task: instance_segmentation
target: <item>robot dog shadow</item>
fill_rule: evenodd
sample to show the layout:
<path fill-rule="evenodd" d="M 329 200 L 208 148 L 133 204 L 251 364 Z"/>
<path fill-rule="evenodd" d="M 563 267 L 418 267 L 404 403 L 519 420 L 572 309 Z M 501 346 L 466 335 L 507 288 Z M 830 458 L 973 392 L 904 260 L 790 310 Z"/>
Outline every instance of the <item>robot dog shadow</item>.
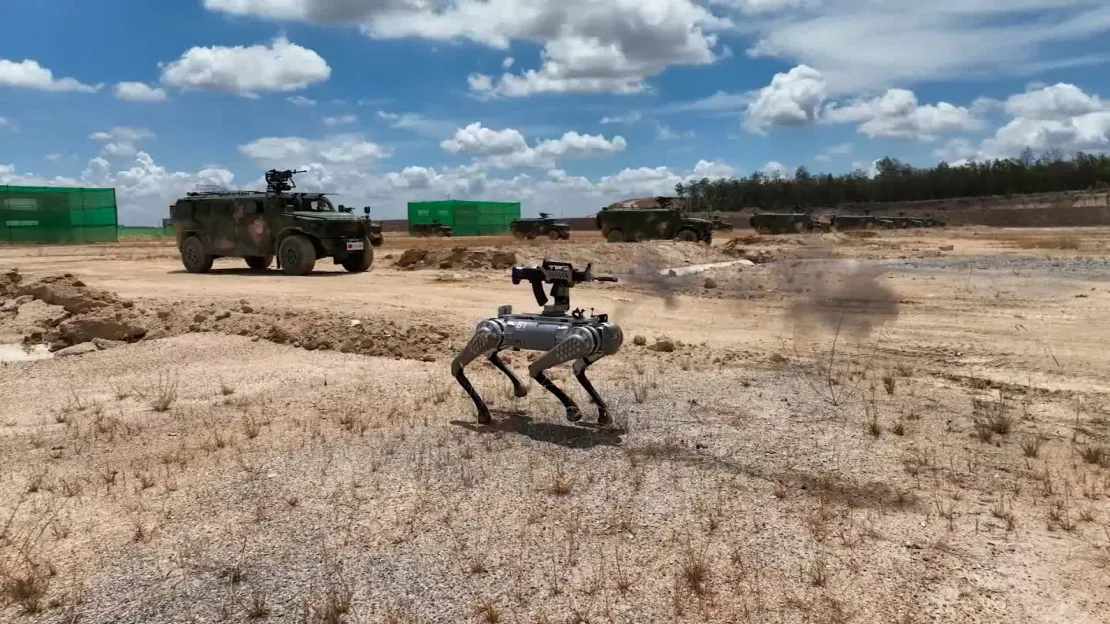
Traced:
<path fill-rule="evenodd" d="M 586 449 L 601 446 L 619 446 L 623 443 L 621 437 L 627 430 L 599 426 L 591 423 L 582 423 L 575 425 L 538 421 L 520 411 L 495 410 L 491 410 L 492 422 L 486 425 L 480 425 L 471 420 L 454 420 L 449 423 L 481 434 L 498 433 L 509 433 L 521 435 L 536 441 L 576 449 Z"/>

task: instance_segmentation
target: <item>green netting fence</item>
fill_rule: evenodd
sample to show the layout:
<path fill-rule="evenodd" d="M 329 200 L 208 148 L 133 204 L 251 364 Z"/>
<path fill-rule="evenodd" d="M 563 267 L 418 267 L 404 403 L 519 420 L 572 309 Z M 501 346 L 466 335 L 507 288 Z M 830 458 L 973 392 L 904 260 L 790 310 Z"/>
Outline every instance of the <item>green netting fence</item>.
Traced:
<path fill-rule="evenodd" d="M 451 227 L 455 236 L 494 235 L 508 233 L 511 221 L 520 217 L 521 207 L 520 202 L 502 202 L 445 200 L 439 201 L 409 202 L 408 207 L 408 221 L 410 225 L 417 224 L 441 223 Z"/>
<path fill-rule="evenodd" d="M 119 235 L 115 188 L 49 187 L 0 186 L 0 243 L 19 244 L 73 244 L 107 242 L 116 242 Z"/>
<path fill-rule="evenodd" d="M 118 235 L 120 239 L 133 238 L 160 237 L 170 237 L 174 236 L 174 231 L 172 227 L 148 227 L 126 226 L 120 226 L 118 229 Z"/>

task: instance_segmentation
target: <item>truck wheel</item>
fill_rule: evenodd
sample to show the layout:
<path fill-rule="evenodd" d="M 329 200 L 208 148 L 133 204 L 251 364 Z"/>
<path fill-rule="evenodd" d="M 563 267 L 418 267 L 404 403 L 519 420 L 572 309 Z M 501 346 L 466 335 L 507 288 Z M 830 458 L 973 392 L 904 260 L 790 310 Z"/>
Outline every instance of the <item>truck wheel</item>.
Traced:
<path fill-rule="evenodd" d="M 305 236 L 298 234 L 293 234 L 282 240 L 279 249 L 282 270 L 287 275 L 296 276 L 308 274 L 313 270 L 317 259 L 315 250 L 312 244 Z"/>
<path fill-rule="evenodd" d="M 691 229 L 683 229 L 678 232 L 677 239 L 684 242 L 697 242 L 700 238 L 697 232 Z"/>
<path fill-rule="evenodd" d="M 769 227 L 765 226 L 761 226 L 757 228 L 757 233 L 761 235 L 770 235 L 771 231 Z"/>
<path fill-rule="evenodd" d="M 268 269 L 273 262 L 275 256 L 270 255 L 266 256 L 248 256 L 244 258 L 249 268 L 256 271 L 260 271 Z"/>
<path fill-rule="evenodd" d="M 562 239 L 567 240 L 569 240 L 571 236 L 570 232 L 568 231 L 567 231 L 562 234 Z"/>
<path fill-rule="evenodd" d="M 342 261 L 342 265 L 347 272 L 355 273 L 359 273 L 367 271 L 373 263 L 373 251 L 371 246 L 366 245 L 363 250 L 355 255 L 350 255 Z"/>
<path fill-rule="evenodd" d="M 550 240 L 559 240 L 563 237 L 562 236 L 557 230 L 553 230 L 549 231 L 548 236 Z"/>
<path fill-rule="evenodd" d="M 191 273 L 205 273 L 209 271 L 213 264 L 214 256 L 206 254 L 202 241 L 197 236 L 190 236 L 183 243 L 181 249 L 182 262 L 185 269 Z"/>
<path fill-rule="evenodd" d="M 613 243 L 624 242 L 624 236 L 622 231 L 618 229 L 610 230 L 606 237 L 607 242 Z"/>

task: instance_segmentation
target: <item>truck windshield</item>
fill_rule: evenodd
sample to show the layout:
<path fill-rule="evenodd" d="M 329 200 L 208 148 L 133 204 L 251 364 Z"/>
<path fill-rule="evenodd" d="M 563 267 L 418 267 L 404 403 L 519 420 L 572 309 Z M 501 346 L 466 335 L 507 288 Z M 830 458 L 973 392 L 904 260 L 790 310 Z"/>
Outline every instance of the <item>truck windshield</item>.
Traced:
<path fill-rule="evenodd" d="M 333 212 L 336 210 L 328 198 L 323 198 L 309 199 L 307 198 L 303 200 L 301 209 L 305 211 L 322 212 Z"/>

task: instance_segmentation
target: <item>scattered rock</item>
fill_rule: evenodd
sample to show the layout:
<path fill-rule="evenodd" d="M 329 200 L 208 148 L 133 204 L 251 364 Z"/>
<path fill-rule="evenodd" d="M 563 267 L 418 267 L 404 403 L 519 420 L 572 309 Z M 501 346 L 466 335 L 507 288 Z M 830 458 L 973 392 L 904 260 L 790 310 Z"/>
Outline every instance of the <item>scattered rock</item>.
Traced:
<path fill-rule="evenodd" d="M 633 344 L 637 346 L 645 346 L 647 343 L 646 337 L 642 335 L 636 335 L 633 340 Z"/>
<path fill-rule="evenodd" d="M 351 320 L 350 321 L 350 327 L 356 327 L 361 325 L 362 321 L 357 319 L 353 319 Z"/>
<path fill-rule="evenodd" d="M 231 316 L 231 312 L 226 310 L 216 314 L 215 319 L 217 321 L 221 321 L 226 319 Z"/>
<path fill-rule="evenodd" d="M 119 299 L 112 293 L 90 289 L 82 282 L 70 276 L 52 276 L 21 286 L 18 294 L 28 295 L 45 303 L 64 307 L 66 311 L 72 314 L 84 314 L 120 303 Z"/>
<path fill-rule="evenodd" d="M 422 249 L 410 249 L 405 251 L 397 261 L 396 266 L 403 268 L 410 267 L 419 263 L 428 255 L 428 250 Z"/>
<path fill-rule="evenodd" d="M 707 289 L 715 289 L 718 285 L 716 281 L 712 278 L 706 278 L 704 282 L 704 287 Z"/>
<path fill-rule="evenodd" d="M 94 338 L 92 341 L 97 348 L 101 350 L 106 350 L 125 345 L 126 343 L 121 341 L 109 340 L 101 338 Z"/>
<path fill-rule="evenodd" d="M 433 362 L 435 361 L 435 357 L 433 355 L 427 354 L 421 357 L 421 361 L 426 362 Z"/>
<path fill-rule="evenodd" d="M 677 273 L 674 269 L 670 269 L 669 271 L 668 269 L 667 276 L 670 277 L 676 277 Z"/>
<path fill-rule="evenodd" d="M 390 253 L 383 256 L 383 259 L 393 259 L 394 257 L 394 255 Z"/>
<path fill-rule="evenodd" d="M 27 327 L 36 327 L 49 328 L 57 325 L 68 317 L 69 313 L 61 306 L 48 304 L 38 300 L 31 300 L 19 306 L 15 321 Z"/>
<path fill-rule="evenodd" d="M 515 253 L 507 251 L 495 251 L 491 259 L 490 264 L 491 268 L 496 269 L 506 269 L 511 267 L 516 264 L 517 260 Z"/>
<path fill-rule="evenodd" d="M 675 349 L 675 344 L 671 339 L 663 337 L 665 338 L 658 338 L 655 343 L 648 348 L 651 350 L 659 352 L 673 352 Z"/>
<path fill-rule="evenodd" d="M 167 309 L 157 311 L 157 317 L 164 320 L 167 319 L 171 316 L 171 311 Z"/>
<path fill-rule="evenodd" d="M 8 299 L 0 309 L 0 312 L 12 312 L 18 310 L 19 307 L 28 303 L 34 300 L 33 296 L 24 295 L 12 299 Z"/>
<path fill-rule="evenodd" d="M 249 314 L 254 313 L 255 309 L 251 306 L 246 304 L 243 304 L 240 309 L 242 313 Z"/>
<path fill-rule="evenodd" d="M 85 342 L 56 351 L 54 356 L 58 358 L 82 355 L 98 351 L 97 346 L 91 342 Z"/>
<path fill-rule="evenodd" d="M 194 322 L 199 324 L 205 322 L 208 318 L 207 313 L 203 312 L 198 312 L 194 317 Z"/>
<path fill-rule="evenodd" d="M 443 260 L 445 261 L 440 262 L 438 266 L 441 269 L 449 269 L 453 267 L 452 262 L 448 260 Z"/>
<path fill-rule="evenodd" d="M 64 340 L 58 340 L 51 342 L 48 348 L 50 352 L 56 352 L 66 348 L 70 346 L 68 342 Z"/>
<path fill-rule="evenodd" d="M 116 341 L 131 342 L 139 339 L 146 335 L 147 329 L 131 319 L 93 317 L 72 318 L 62 323 L 59 327 L 63 338 L 74 344 L 91 341 L 95 338 L 99 338 Z"/>
<path fill-rule="evenodd" d="M 950 251 L 954 250 L 954 245 L 943 245 L 945 246 L 940 246 L 939 249 L 941 251 Z"/>

